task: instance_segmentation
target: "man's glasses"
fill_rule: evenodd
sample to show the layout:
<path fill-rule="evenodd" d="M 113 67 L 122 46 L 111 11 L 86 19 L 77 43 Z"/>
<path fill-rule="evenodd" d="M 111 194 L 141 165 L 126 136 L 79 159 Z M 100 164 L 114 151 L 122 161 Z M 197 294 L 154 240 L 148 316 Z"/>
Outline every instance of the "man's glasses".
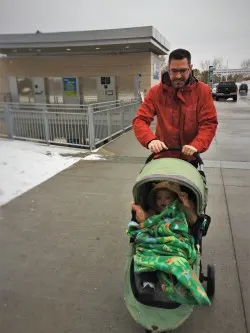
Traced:
<path fill-rule="evenodd" d="M 186 74 L 189 70 L 189 68 L 173 69 L 175 68 L 171 69 L 168 71 L 172 74 L 177 75 L 175 74 L 180 73 L 181 75 Z"/>

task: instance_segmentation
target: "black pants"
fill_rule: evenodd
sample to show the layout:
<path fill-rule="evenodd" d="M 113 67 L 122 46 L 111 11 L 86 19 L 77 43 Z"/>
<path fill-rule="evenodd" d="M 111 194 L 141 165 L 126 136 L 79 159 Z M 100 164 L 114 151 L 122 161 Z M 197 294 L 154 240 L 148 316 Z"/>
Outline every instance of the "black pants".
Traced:
<path fill-rule="evenodd" d="M 157 276 L 156 272 L 142 272 L 141 274 L 140 272 L 140 277 L 142 281 L 143 282 L 147 282 L 156 283 L 157 281 Z"/>

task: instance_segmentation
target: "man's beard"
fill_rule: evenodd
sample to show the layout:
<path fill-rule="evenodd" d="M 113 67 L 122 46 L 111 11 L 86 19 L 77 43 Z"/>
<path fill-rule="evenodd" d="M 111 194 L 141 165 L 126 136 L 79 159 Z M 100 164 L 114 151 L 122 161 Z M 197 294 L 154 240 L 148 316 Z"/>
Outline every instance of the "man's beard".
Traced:
<path fill-rule="evenodd" d="M 173 81 L 172 79 L 172 84 L 175 88 L 179 88 L 180 86 L 180 88 L 184 86 L 186 84 L 186 80 L 184 79 L 174 79 Z"/>

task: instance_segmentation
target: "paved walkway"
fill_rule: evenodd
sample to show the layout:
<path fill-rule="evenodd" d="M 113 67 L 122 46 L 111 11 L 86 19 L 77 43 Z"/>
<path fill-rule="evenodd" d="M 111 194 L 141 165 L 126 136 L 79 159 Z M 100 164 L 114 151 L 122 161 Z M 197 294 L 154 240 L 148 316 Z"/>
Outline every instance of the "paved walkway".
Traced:
<path fill-rule="evenodd" d="M 148 154 L 135 140 L 131 131 L 104 148 L 115 155 L 104 160 L 96 161 L 82 161 L 6 205 L 0 209 L 1 242 L 0 271 L 0 332 L 7 333 L 80 333 L 84 332 L 99 333 L 139 333 L 144 331 L 135 324 L 126 310 L 123 300 L 123 285 L 124 263 L 127 246 L 125 231 L 130 215 L 131 192 L 134 181 Z M 249 198 L 250 194 L 250 172 L 248 166 L 239 170 L 240 164 L 235 167 L 232 162 L 250 163 L 250 155 L 248 151 L 250 117 L 248 107 L 240 104 L 236 109 L 228 103 L 218 103 L 220 125 L 217 137 L 210 151 L 204 155 L 210 192 L 208 212 L 213 220 L 208 234 L 204 241 L 204 264 L 213 262 L 216 266 L 216 296 L 211 308 L 197 308 L 188 321 L 176 333 L 211 333 L 246 333 L 250 323 L 250 290 L 248 286 L 250 278 L 249 264 L 250 252 Z M 231 164 L 230 168 L 220 161 Z"/>

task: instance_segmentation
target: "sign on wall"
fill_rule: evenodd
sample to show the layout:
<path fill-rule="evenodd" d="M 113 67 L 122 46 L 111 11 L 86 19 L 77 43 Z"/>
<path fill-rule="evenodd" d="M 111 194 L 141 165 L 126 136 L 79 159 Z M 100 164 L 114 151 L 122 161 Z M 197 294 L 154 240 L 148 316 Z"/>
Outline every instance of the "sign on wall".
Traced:
<path fill-rule="evenodd" d="M 63 83 L 64 95 L 66 96 L 73 97 L 77 97 L 77 82 L 76 78 L 72 77 L 68 77 L 63 78 Z"/>
<path fill-rule="evenodd" d="M 158 80 L 159 80 L 160 74 L 160 65 L 159 60 L 158 62 L 155 58 L 153 61 L 153 79 Z"/>

